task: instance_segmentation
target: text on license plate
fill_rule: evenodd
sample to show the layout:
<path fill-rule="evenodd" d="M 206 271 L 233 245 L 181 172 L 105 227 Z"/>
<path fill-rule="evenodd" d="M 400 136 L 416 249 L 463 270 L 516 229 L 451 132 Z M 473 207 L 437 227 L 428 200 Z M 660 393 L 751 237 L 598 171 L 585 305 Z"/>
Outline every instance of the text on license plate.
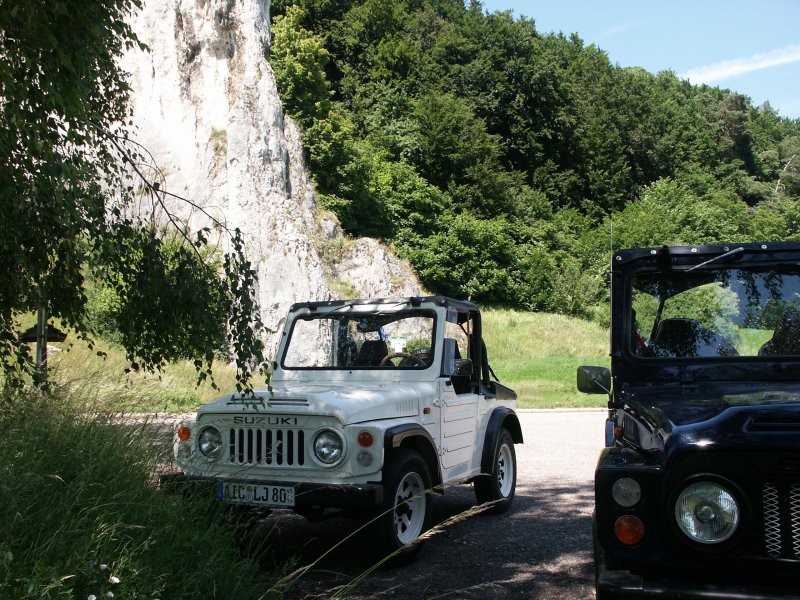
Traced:
<path fill-rule="evenodd" d="M 294 488 L 290 486 L 284 486 L 243 483 L 224 482 L 220 481 L 215 484 L 215 498 L 219 501 L 273 507 L 294 507 Z"/>

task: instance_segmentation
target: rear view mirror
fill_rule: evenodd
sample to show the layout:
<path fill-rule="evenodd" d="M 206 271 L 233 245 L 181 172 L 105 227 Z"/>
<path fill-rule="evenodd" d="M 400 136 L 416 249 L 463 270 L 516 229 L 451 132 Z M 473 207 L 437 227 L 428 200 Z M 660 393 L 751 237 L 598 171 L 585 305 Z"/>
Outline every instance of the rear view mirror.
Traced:
<path fill-rule="evenodd" d="M 589 366 L 580 366 L 577 370 L 577 386 L 578 390 L 584 393 L 595 394 L 611 394 L 611 374 L 609 369 L 605 367 Z"/>

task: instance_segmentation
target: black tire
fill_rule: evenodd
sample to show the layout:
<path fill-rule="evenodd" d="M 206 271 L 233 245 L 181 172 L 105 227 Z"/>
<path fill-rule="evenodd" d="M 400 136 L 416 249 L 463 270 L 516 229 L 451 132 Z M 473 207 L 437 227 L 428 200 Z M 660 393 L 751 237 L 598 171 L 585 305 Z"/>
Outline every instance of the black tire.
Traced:
<path fill-rule="evenodd" d="M 410 563 L 421 550 L 421 544 L 418 540 L 419 536 L 429 528 L 431 513 L 432 498 L 430 494 L 431 480 L 427 465 L 419 453 L 409 449 L 399 449 L 389 455 L 384 471 L 384 500 L 381 514 L 377 521 L 379 535 L 384 556 L 393 555 L 387 562 L 387 566 L 399 566 Z"/>
<path fill-rule="evenodd" d="M 515 492 L 517 468 L 513 437 L 504 427 L 500 432 L 493 453 L 491 472 L 480 476 L 473 483 L 478 504 L 493 503 L 483 514 L 501 514 L 506 512 L 512 504 Z"/>

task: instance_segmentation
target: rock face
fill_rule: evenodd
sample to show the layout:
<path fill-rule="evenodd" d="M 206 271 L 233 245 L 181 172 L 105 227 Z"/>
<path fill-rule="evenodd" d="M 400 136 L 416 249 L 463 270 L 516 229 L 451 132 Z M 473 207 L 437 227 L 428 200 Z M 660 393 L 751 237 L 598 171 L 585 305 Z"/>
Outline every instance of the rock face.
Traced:
<path fill-rule="evenodd" d="M 152 154 L 159 170 L 149 173 L 167 191 L 190 200 L 191 204 L 177 201 L 169 208 L 197 228 L 207 226 L 215 219 L 231 230 L 238 227 L 246 235 L 248 256 L 257 269 L 262 318 L 270 334 L 266 344 L 271 356 L 277 343 L 276 330 L 289 305 L 297 301 L 327 299 L 343 295 L 363 297 L 420 294 L 422 289 L 412 271 L 375 240 L 345 241 L 334 218 L 320 215 L 315 202 L 315 193 L 302 158 L 301 134 L 296 124 L 284 114 L 271 67 L 265 57 L 270 41 L 269 0 L 144 0 L 142 9 L 133 19 L 132 26 L 150 52 L 132 51 L 123 59 L 123 66 L 130 72 L 136 139 Z"/>

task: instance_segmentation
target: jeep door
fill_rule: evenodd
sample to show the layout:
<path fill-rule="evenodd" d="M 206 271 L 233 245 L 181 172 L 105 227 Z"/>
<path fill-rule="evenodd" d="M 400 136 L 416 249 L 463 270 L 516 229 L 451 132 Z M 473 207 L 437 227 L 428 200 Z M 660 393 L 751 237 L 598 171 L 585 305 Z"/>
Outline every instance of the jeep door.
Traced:
<path fill-rule="evenodd" d="M 441 403 L 441 459 L 443 468 L 451 471 L 445 477 L 450 478 L 459 476 L 467 471 L 474 452 L 479 398 L 474 381 L 473 369 L 476 367 L 470 359 L 470 349 L 472 321 L 468 312 L 460 312 L 449 308 L 447 315 L 443 345 L 442 367 L 439 388 Z"/>

